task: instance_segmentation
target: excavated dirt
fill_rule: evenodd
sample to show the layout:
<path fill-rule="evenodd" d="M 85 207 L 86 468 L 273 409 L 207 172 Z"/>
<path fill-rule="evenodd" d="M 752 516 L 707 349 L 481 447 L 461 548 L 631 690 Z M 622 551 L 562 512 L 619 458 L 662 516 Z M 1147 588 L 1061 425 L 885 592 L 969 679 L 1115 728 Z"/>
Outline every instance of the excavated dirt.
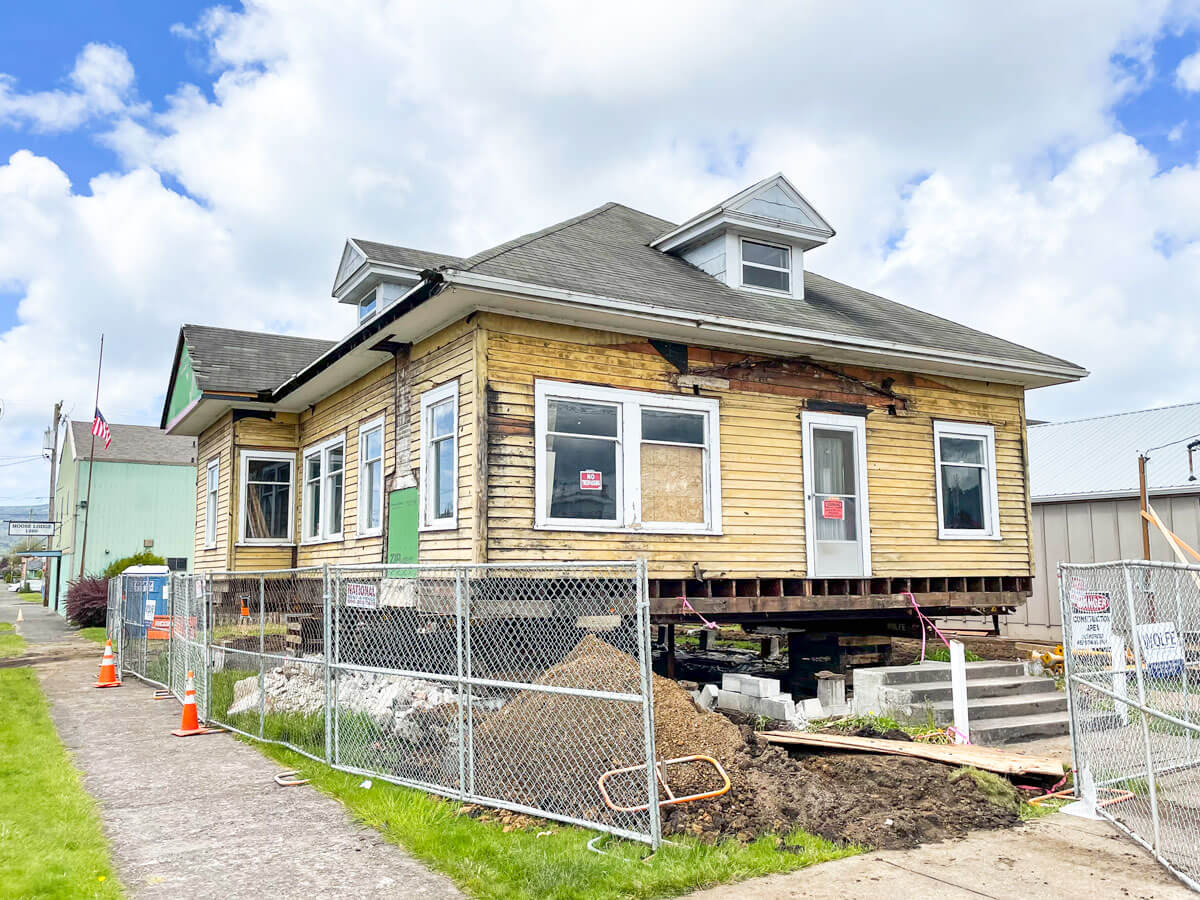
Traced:
<path fill-rule="evenodd" d="M 677 682 L 654 676 L 655 752 L 660 761 L 700 753 L 717 759 L 730 775 L 731 791 L 719 797 L 661 808 L 665 834 L 688 834 L 709 842 L 731 837 L 745 842 L 764 834 L 785 834 L 797 828 L 837 841 L 883 848 L 901 848 L 960 835 L 974 829 L 1015 825 L 1017 815 L 990 802 L 969 777 L 952 780 L 954 768 L 931 761 L 853 753 L 790 753 L 760 740 L 748 725 L 738 725 L 719 713 L 701 712 Z M 632 704 L 623 704 L 626 716 L 593 701 L 563 695 L 529 691 L 518 694 L 476 727 L 477 772 L 502 771 L 493 787 L 509 799 L 588 818 L 605 815 L 595 783 L 600 772 L 634 762 L 628 755 L 640 739 L 641 718 Z M 542 684 L 613 690 L 638 690 L 635 660 L 591 635 L 540 680 Z M 710 766 L 692 763 L 665 768 L 672 790 L 679 796 L 715 789 L 721 783 Z"/>

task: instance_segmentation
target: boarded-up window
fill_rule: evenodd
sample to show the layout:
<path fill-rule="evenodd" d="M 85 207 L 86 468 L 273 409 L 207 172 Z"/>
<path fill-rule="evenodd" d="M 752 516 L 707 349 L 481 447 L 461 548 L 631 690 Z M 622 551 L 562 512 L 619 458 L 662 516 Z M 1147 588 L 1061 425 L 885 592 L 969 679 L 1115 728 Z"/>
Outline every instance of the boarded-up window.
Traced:
<path fill-rule="evenodd" d="M 704 499 L 704 437 L 705 415 L 648 409 L 642 411 L 641 481 L 642 521 L 656 523 L 701 523 L 705 522 Z"/>

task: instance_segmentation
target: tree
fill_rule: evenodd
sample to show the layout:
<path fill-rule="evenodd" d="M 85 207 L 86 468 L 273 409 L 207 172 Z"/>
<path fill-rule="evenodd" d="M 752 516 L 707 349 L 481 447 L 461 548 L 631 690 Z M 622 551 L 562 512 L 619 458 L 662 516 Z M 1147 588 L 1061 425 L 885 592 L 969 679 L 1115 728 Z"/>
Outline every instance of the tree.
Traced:
<path fill-rule="evenodd" d="M 112 562 L 102 573 L 103 579 L 108 579 L 120 574 L 128 568 L 137 565 L 165 565 L 165 559 L 149 550 L 143 550 L 132 555 Z"/>

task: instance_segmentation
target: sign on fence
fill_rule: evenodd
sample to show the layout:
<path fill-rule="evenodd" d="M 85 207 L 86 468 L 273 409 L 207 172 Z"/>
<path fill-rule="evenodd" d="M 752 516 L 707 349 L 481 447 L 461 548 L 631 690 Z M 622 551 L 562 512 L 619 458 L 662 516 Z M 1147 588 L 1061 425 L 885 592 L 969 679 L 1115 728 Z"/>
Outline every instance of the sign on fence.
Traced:
<path fill-rule="evenodd" d="M 1070 633 L 1072 640 L 1071 645 L 1072 649 L 1109 650 L 1112 638 L 1111 620 L 1112 622 L 1111 595 L 1107 591 L 1087 591 L 1084 579 L 1072 576 L 1069 593 L 1072 625 Z"/>
<path fill-rule="evenodd" d="M 1147 667 L 1147 673 L 1154 677 L 1167 677 L 1183 674 L 1185 660 L 1183 648 L 1173 622 L 1161 622 L 1139 625 L 1138 632 L 1142 650 L 1143 660 Z"/>
<path fill-rule="evenodd" d="M 351 607 L 374 610 L 379 608 L 379 598 L 377 585 L 373 583 L 361 583 L 351 582 L 346 584 L 346 606 Z"/>

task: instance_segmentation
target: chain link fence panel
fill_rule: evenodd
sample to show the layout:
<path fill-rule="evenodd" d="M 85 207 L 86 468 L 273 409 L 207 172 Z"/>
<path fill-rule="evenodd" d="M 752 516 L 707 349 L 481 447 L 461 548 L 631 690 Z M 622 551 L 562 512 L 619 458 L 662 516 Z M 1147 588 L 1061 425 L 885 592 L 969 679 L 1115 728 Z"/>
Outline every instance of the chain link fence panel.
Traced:
<path fill-rule="evenodd" d="M 256 739 L 280 743 L 334 767 L 459 799 L 582 825 L 656 845 L 660 842 L 659 793 L 654 767 L 649 618 L 645 567 L 641 562 L 505 566 L 342 566 L 257 572 L 174 575 L 167 581 L 167 623 L 157 622 L 159 600 L 131 575 L 110 582 L 110 622 L 119 622 L 125 671 L 166 688 L 182 700 L 188 671 L 193 671 L 200 718 Z M 146 635 L 169 623 L 165 640 Z M 601 791 L 600 776 L 622 770 Z"/>
<path fill-rule="evenodd" d="M 1200 567 L 1144 562 L 1059 565 L 1065 664 L 1078 795 L 1096 806 L 1097 811 L 1150 850 L 1169 869 L 1191 887 L 1200 891 Z"/>

